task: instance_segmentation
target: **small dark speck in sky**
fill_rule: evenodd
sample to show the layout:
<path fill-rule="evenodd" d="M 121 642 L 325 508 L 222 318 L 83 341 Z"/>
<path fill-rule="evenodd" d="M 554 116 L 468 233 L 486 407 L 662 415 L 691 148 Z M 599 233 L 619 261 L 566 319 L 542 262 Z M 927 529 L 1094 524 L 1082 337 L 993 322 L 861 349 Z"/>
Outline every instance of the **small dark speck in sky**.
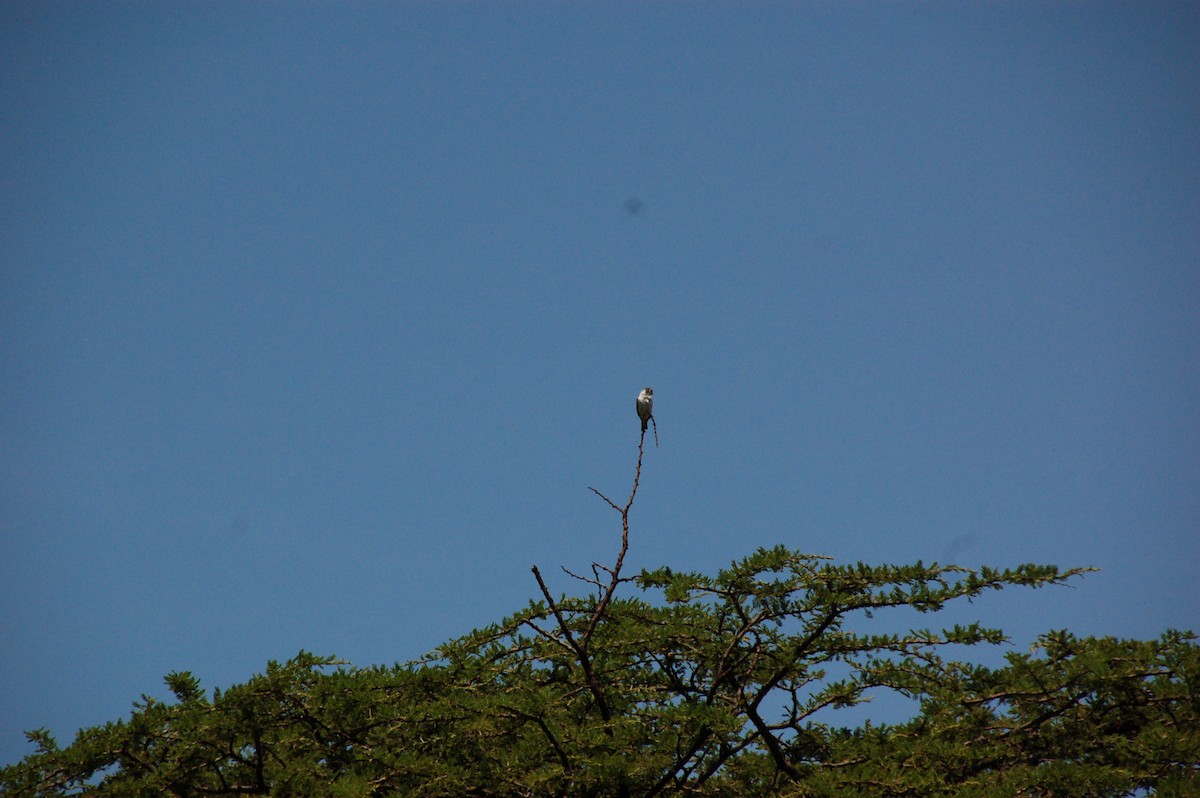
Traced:
<path fill-rule="evenodd" d="M 642 200 L 636 196 L 630 196 L 624 201 L 623 206 L 626 212 L 630 215 L 635 216 L 639 214 L 643 206 Z"/>

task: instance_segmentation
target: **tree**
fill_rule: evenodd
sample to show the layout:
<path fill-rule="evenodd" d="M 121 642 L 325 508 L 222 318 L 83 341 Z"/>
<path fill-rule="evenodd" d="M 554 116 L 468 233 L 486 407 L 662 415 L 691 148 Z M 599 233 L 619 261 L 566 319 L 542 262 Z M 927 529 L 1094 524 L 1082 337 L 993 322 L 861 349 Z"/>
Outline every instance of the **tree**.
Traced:
<path fill-rule="evenodd" d="M 538 567 L 532 569 L 542 597 L 506 619 L 443 645 L 419 662 L 364 669 L 305 653 L 210 698 L 189 672 L 166 677 L 176 702 L 166 704 L 144 696 L 127 719 L 83 731 L 63 749 L 43 729 L 28 734 L 39 750 L 0 772 L 0 795 L 12 795 L 542 796 L 995 796 L 1195 795 L 1200 787 L 1200 650 L 1191 634 L 1170 631 L 1154 642 L 1074 637 L 1067 631 L 1046 633 L 1031 653 L 1009 653 L 1005 666 L 993 669 L 944 657 L 949 648 L 1002 643 L 1002 631 L 977 624 L 902 632 L 864 631 L 877 614 L 904 608 L 931 615 L 950 603 L 1007 587 L 1060 585 L 1086 571 L 1035 565 L 974 571 L 946 565 L 843 565 L 780 547 L 758 550 L 712 577 L 662 568 L 627 577 L 622 572 L 642 466 L 643 430 L 631 493 L 623 505 L 591 489 L 621 516 L 621 544 L 612 567 L 594 563 L 588 575 L 565 572 L 588 587 L 584 595 L 553 595 Z M 860 703 L 877 690 L 892 690 L 920 703 L 916 718 L 896 725 L 833 726 L 830 710 Z"/>

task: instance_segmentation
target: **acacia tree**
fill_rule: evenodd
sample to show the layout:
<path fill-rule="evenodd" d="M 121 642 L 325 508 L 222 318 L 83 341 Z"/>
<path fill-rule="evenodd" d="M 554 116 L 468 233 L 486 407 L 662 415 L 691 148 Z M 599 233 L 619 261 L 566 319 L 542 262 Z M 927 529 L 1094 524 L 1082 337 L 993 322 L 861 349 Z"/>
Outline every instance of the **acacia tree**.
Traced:
<path fill-rule="evenodd" d="M 593 563 L 589 574 L 565 573 L 587 587 L 581 595 L 553 594 L 538 567 L 531 569 L 542 597 L 506 619 L 441 646 L 422 660 L 388 668 L 359 668 L 304 652 L 237 687 L 208 695 L 188 672 L 168 675 L 173 704 L 142 697 L 129 718 L 82 731 L 71 745 L 61 749 L 44 729 L 29 734 L 38 751 L 0 773 L 2 795 L 559 796 L 972 796 L 1054 796 L 1195 795 L 1200 784 L 1200 650 L 1191 634 L 1170 632 L 1151 642 L 1074 637 L 1066 631 L 1046 634 L 1031 653 L 1009 653 L 1005 666 L 993 669 L 944 657 L 947 647 L 1002 643 L 1002 631 L 978 625 L 867 632 L 877 614 L 904 608 L 932 615 L 951 602 L 1010 586 L 1059 585 L 1087 570 L 1028 565 L 1001 570 L 936 565 L 843 565 L 780 547 L 759 550 L 713 576 L 662 569 L 622 575 L 646 438 L 643 430 L 630 495 L 622 504 L 591 488 L 621 519 L 620 545 L 612 566 Z M 920 703 L 916 718 L 900 724 L 837 727 L 831 710 L 860 703 L 877 690 L 892 690 Z"/>

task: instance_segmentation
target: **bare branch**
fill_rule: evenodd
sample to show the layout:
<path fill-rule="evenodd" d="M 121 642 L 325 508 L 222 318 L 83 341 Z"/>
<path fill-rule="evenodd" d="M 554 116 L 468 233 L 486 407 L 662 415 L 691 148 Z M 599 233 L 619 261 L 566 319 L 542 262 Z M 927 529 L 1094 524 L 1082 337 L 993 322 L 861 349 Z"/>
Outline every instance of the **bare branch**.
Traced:
<path fill-rule="evenodd" d="M 588 579 L 563 568 L 568 575 L 595 586 L 602 592 L 584 630 L 577 639 L 572 632 L 558 604 L 551 595 L 536 564 L 531 569 L 542 593 L 555 617 L 568 645 L 573 652 L 584 674 L 588 688 L 604 721 L 611 720 L 611 713 L 600 681 L 594 673 L 589 652 L 589 646 L 600 620 L 604 615 L 618 586 L 625 580 L 620 575 L 629 544 L 629 513 L 637 493 L 644 454 L 645 432 L 643 428 L 638 445 L 638 454 L 631 493 L 624 507 L 620 506 L 594 487 L 588 486 L 590 490 L 621 514 L 622 524 L 621 545 L 612 569 L 594 562 L 592 568 L 595 579 Z M 607 584 L 600 579 L 600 570 L 608 576 Z"/>
<path fill-rule="evenodd" d="M 629 512 L 637 493 L 644 452 L 645 430 L 642 430 L 638 448 L 638 455 L 633 484 L 629 498 L 624 508 L 617 508 L 622 518 L 622 530 L 621 547 L 611 573 L 611 580 L 595 609 L 583 636 L 585 646 L 591 638 L 597 625 L 621 580 L 620 573 L 628 548 L 629 524 Z M 617 506 L 603 496 L 613 507 Z"/>
<path fill-rule="evenodd" d="M 587 681 L 588 687 L 591 692 L 603 719 L 607 722 L 611 719 L 611 713 L 599 681 L 595 676 L 587 649 L 587 642 L 591 634 L 586 635 L 582 642 L 576 640 L 569 627 L 558 605 L 551 596 L 536 564 L 531 568 L 534 575 L 544 596 L 547 600 L 569 645 L 574 652 Z"/>
<path fill-rule="evenodd" d="M 561 570 L 570 576 L 576 579 L 595 586 L 598 588 L 603 588 L 603 583 L 597 578 L 589 578 L 575 573 L 564 566 L 560 566 Z"/>
<path fill-rule="evenodd" d="M 589 486 L 589 489 L 607 503 L 615 510 L 621 513 L 621 508 L 605 495 L 593 487 Z"/>
<path fill-rule="evenodd" d="M 540 588 L 564 635 L 566 640 L 570 646 L 577 654 L 581 653 L 579 645 L 577 644 L 571 631 L 558 605 L 552 597 L 543 579 L 537 566 L 535 564 L 531 569 Z"/>

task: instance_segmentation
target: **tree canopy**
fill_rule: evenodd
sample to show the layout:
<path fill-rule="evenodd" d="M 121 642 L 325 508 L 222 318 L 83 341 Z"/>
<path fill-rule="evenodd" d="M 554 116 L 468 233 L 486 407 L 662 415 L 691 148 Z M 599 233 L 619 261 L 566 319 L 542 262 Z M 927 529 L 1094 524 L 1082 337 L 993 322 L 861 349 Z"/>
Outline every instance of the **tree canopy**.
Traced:
<path fill-rule="evenodd" d="M 84 730 L 64 748 L 43 729 L 28 734 L 38 751 L 0 772 L 0 794 L 7 796 L 99 795 L 456 796 L 1100 796 L 1200 794 L 1200 649 L 1191 633 L 1168 631 L 1152 642 L 1075 636 L 1066 630 L 1046 632 L 1028 652 L 1009 651 L 1002 667 L 986 667 L 961 658 L 972 647 L 1005 643 L 1003 631 L 977 624 L 875 631 L 885 613 L 906 609 L 934 618 L 946 605 L 1008 587 L 1037 588 L 1062 584 L 1086 571 L 1028 564 L 1000 570 L 917 563 L 910 565 L 842 564 L 782 547 L 760 549 L 711 576 L 663 568 L 622 575 L 642 463 L 641 444 L 632 491 L 623 505 L 592 489 L 621 516 L 621 542 L 614 564 L 570 576 L 587 587 L 580 595 L 553 594 L 536 565 L 533 571 L 541 596 L 511 616 L 445 644 L 418 661 L 386 667 L 361 667 L 305 652 L 225 691 L 206 691 L 190 672 L 167 675 L 173 703 L 143 697 L 128 718 Z M 877 691 L 893 691 L 915 701 L 915 717 L 898 723 L 836 724 L 836 709 L 860 704 Z"/>

